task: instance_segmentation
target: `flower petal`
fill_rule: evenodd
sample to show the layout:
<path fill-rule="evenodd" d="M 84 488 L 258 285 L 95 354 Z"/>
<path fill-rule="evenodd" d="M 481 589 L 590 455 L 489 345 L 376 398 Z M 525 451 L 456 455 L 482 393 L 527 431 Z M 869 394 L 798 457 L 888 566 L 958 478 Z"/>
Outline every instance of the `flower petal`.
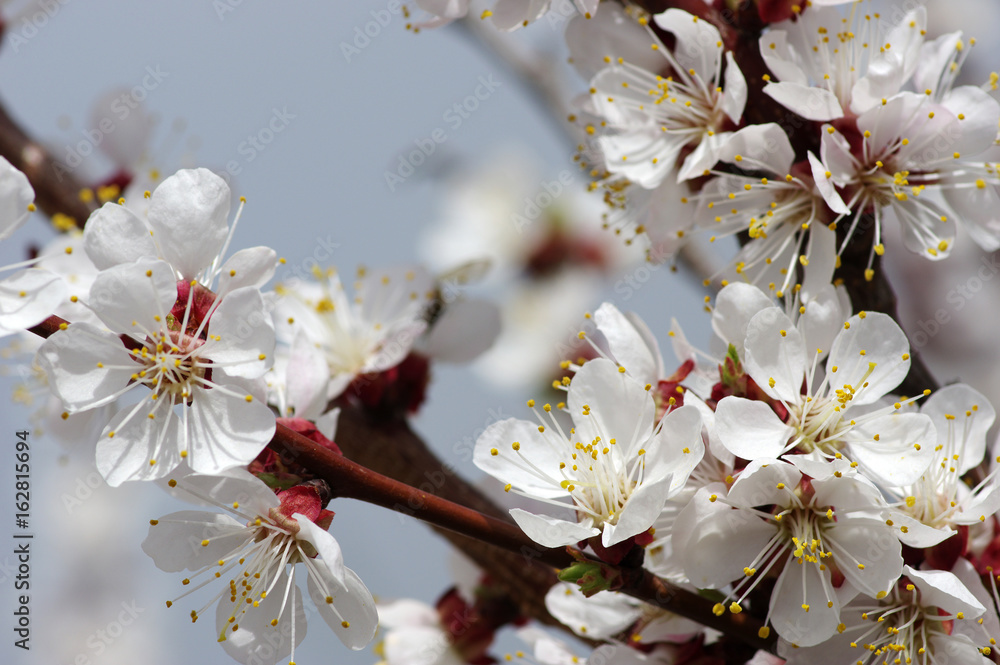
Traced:
<path fill-rule="evenodd" d="M 209 339 L 200 354 L 214 363 L 223 365 L 228 375 L 246 378 L 261 377 L 272 364 L 275 345 L 275 332 L 271 317 L 266 314 L 262 295 L 256 287 L 246 286 L 231 292 L 223 298 L 212 315 L 208 328 Z"/>
<path fill-rule="evenodd" d="M 633 321 L 611 304 L 606 302 L 601 305 L 593 315 L 596 325 L 607 341 L 612 357 L 622 366 L 640 383 L 656 383 L 661 377 L 659 373 L 659 348 L 651 348 L 647 342 L 648 338 L 642 334 Z"/>
<path fill-rule="evenodd" d="M 109 402 L 129 383 L 131 375 L 140 366 L 133 362 L 130 355 L 117 336 L 87 323 L 76 323 L 56 333 L 43 343 L 36 354 L 36 361 L 46 373 L 51 388 L 70 412 L 98 407 Z"/>
<path fill-rule="evenodd" d="M 860 464 L 863 470 L 874 479 L 891 487 L 901 487 L 917 482 L 933 461 L 935 445 L 937 441 L 934 425 L 929 417 L 915 413 L 892 413 L 861 422 L 845 437 L 849 447 L 849 457 Z"/>
<path fill-rule="evenodd" d="M 836 96 L 826 89 L 813 87 L 793 82 L 770 82 L 764 88 L 764 93 L 786 108 L 809 120 L 818 121 L 826 121 L 843 117 L 844 113 Z"/>
<path fill-rule="evenodd" d="M 219 641 L 227 654 L 244 665 L 269 665 L 288 658 L 293 647 L 292 636 L 297 647 L 306 635 L 307 622 L 300 591 L 293 582 L 290 586 L 291 598 L 286 600 L 285 590 L 289 589 L 288 576 L 284 570 L 271 572 L 267 575 L 268 581 L 276 574 L 272 591 L 265 598 L 259 599 L 256 607 L 246 604 L 240 595 L 235 602 L 231 602 L 229 594 L 223 594 L 216 607 L 216 631 L 226 638 Z M 238 631 L 231 631 L 232 624 L 239 625 Z M 270 622 L 277 618 L 277 624 L 273 627 Z"/>
<path fill-rule="evenodd" d="M 325 568 L 319 567 L 319 579 L 315 578 L 317 570 L 311 569 L 308 584 L 310 596 L 319 610 L 319 614 L 335 633 L 344 645 L 354 650 L 360 650 L 370 643 L 378 626 L 379 617 L 373 597 L 365 585 L 353 570 L 344 567 L 344 586 L 338 585 Z M 325 601 L 328 595 L 333 602 Z"/>
<path fill-rule="evenodd" d="M 527 536 L 537 543 L 545 547 L 560 547 L 571 545 L 601 533 L 601 529 L 585 524 L 580 524 L 546 516 L 541 516 L 516 508 L 509 511 L 511 515 L 517 524 Z"/>
<path fill-rule="evenodd" d="M 16 168 L 5 157 L 0 157 L 0 242 L 8 237 L 26 221 L 29 215 L 29 206 L 35 198 L 34 191 L 30 184 L 26 175 Z"/>
<path fill-rule="evenodd" d="M 795 431 L 793 428 L 783 423 L 765 402 L 754 401 L 735 396 L 727 396 L 718 403 L 715 414 L 716 433 L 724 447 L 738 457 L 749 460 L 760 458 L 775 458 L 781 455 Z"/>
<path fill-rule="evenodd" d="M 109 201 L 92 214 L 88 220 L 83 234 L 84 246 L 86 253 L 97 268 L 103 270 L 125 263 L 130 263 L 145 257 L 158 257 L 158 251 L 152 235 L 147 225 L 127 207 Z"/>
<path fill-rule="evenodd" d="M 893 390 L 906 377 L 910 366 L 908 341 L 904 333 L 891 317 L 878 311 L 852 316 L 834 341 L 827 363 L 827 376 L 831 386 L 849 384 L 854 388 L 851 406 L 871 404 Z"/>
<path fill-rule="evenodd" d="M 116 333 L 129 333 L 143 338 L 166 328 L 166 318 L 177 298 L 177 289 L 173 271 L 168 263 L 153 259 L 143 259 L 136 262 L 114 266 L 97 274 L 91 289 L 88 304 L 107 326 Z"/>
<path fill-rule="evenodd" d="M 222 248 L 228 235 L 228 218 L 230 207 L 230 189 L 225 180 L 207 169 L 201 168 L 192 170 L 184 169 L 165 179 L 153 192 L 150 200 L 148 220 L 163 256 L 178 272 L 181 278 L 187 280 L 195 279 L 203 269 L 209 267 Z"/>
<path fill-rule="evenodd" d="M 227 514 L 198 511 L 180 511 L 163 516 L 150 527 L 148 535 L 141 545 L 143 550 L 160 570 L 167 572 L 194 571 L 213 564 L 240 549 L 252 536 L 245 526 Z M 207 546 L 201 545 L 205 540 L 209 541 Z"/>
<path fill-rule="evenodd" d="M 325 577 L 333 578 L 342 587 L 346 582 L 342 551 L 334 536 L 313 522 L 306 516 L 297 513 L 292 516 L 298 523 L 300 530 L 295 538 L 309 543 L 317 552 L 321 558 L 311 560 L 317 567 L 325 569 Z"/>
<path fill-rule="evenodd" d="M 186 443 L 189 447 L 187 461 L 196 473 L 213 474 L 235 466 L 245 465 L 252 461 L 273 437 L 276 425 L 274 415 L 264 403 L 256 398 L 248 402 L 244 394 L 231 395 L 218 389 L 194 389 L 187 421 Z M 234 390 L 224 384 L 223 389 Z"/>
<path fill-rule="evenodd" d="M 801 401 L 802 384 L 805 377 L 807 354 L 801 334 L 788 317 L 779 308 L 767 308 L 755 315 L 748 325 L 745 343 L 745 362 L 746 370 L 763 391 L 773 398 L 793 403 Z"/>
<path fill-rule="evenodd" d="M 67 285 L 62 277 L 46 270 L 31 268 L 16 273 L 0 281 L 0 335 L 17 332 L 33 326 L 43 321 L 67 301 Z"/>

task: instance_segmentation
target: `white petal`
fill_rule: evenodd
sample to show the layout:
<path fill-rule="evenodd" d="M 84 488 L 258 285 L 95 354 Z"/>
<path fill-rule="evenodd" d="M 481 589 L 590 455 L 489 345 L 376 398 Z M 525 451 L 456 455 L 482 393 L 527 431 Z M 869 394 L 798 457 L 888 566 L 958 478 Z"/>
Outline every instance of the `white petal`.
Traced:
<path fill-rule="evenodd" d="M 235 604 L 229 601 L 229 594 L 223 594 L 216 607 L 216 630 L 219 635 L 225 630 L 225 639 L 220 643 L 228 655 L 244 665 L 269 665 L 288 658 L 292 650 L 293 618 L 294 611 L 294 642 L 297 647 L 305 637 L 307 625 L 301 594 L 297 586 L 293 583 L 290 590 L 292 597 L 285 601 L 288 576 L 283 569 L 278 575 L 271 593 L 259 601 L 259 606 L 246 605 L 239 595 Z M 239 629 L 234 632 L 228 629 L 231 625 L 228 617 L 237 617 Z M 272 627 L 270 621 L 278 618 L 278 624 Z"/>
<path fill-rule="evenodd" d="M 134 334 L 143 337 L 167 328 L 166 317 L 177 300 L 177 288 L 173 270 L 166 262 L 153 259 L 143 259 L 134 263 L 117 265 L 99 273 L 92 286 L 88 304 L 107 326 L 114 332 Z"/>
<path fill-rule="evenodd" d="M 311 421 L 324 410 L 328 403 L 326 390 L 330 377 L 329 366 L 324 353 L 306 335 L 303 331 L 299 331 L 292 345 L 290 357 L 285 371 L 288 405 L 294 408 L 294 415 Z"/>
<path fill-rule="evenodd" d="M 941 36 L 930 42 L 926 42 L 922 46 L 916 63 L 914 74 L 914 85 L 917 90 L 931 90 L 932 94 L 941 91 L 942 77 L 950 75 L 949 68 L 953 57 L 956 53 L 956 46 L 962 38 L 962 32 L 952 32 Z"/>
<path fill-rule="evenodd" d="M 649 128 L 647 132 L 636 130 L 613 135 L 606 135 L 598 137 L 598 145 L 605 158 L 605 166 L 611 173 L 621 175 L 645 189 L 655 189 L 673 169 L 680 151 L 688 142 L 688 136 L 661 132 L 662 130 Z"/>
<path fill-rule="evenodd" d="M 888 525 L 873 519 L 852 518 L 838 521 L 827 529 L 825 537 L 838 546 L 833 548 L 834 560 L 850 584 L 873 598 L 880 592 L 888 591 L 899 578 L 902 568 L 901 544 Z M 838 510 L 835 504 L 832 509 Z"/>
<path fill-rule="evenodd" d="M 848 320 L 850 327 L 841 331 L 834 342 L 827 363 L 827 375 L 831 386 L 849 384 L 855 387 L 856 392 L 851 402 L 852 406 L 871 404 L 894 389 L 905 377 L 910 369 L 909 346 L 906 336 L 892 318 L 885 314 L 877 312 L 868 312 L 863 320 L 858 314 Z M 839 367 L 837 372 L 831 371 L 834 366 Z M 866 382 L 868 387 L 859 389 Z M 904 353 L 908 359 L 903 360 Z"/>
<path fill-rule="evenodd" d="M 389 631 L 384 637 L 384 662 L 388 665 L 462 665 L 463 662 L 453 648 L 446 632 L 438 624 L 433 626 L 406 626 Z M 381 620 L 381 605 L 379 611 Z"/>
<path fill-rule="evenodd" d="M 646 445 L 644 480 L 657 480 L 672 475 L 672 480 L 668 487 L 671 496 L 685 486 L 690 475 L 701 461 L 704 455 L 704 443 L 702 437 L 703 422 L 699 408 L 693 405 L 686 405 L 672 410 L 663 419 L 658 431 Z"/>
<path fill-rule="evenodd" d="M 341 408 L 337 407 L 330 410 L 324 413 L 315 420 L 316 427 L 321 433 L 330 440 L 334 442 Z"/>
<path fill-rule="evenodd" d="M 568 497 L 568 492 L 559 485 L 562 478 L 558 465 L 568 457 L 570 444 L 549 427 L 545 433 L 538 432 L 538 425 L 532 422 L 510 418 L 490 425 L 476 442 L 473 460 L 477 467 L 504 483 L 509 483 L 532 496 L 543 498 Z M 512 448 L 515 441 L 520 448 L 516 451 Z M 496 455 L 492 454 L 493 449 L 497 451 Z"/>
<path fill-rule="evenodd" d="M 921 571 L 908 566 L 904 566 L 904 575 L 910 579 L 918 588 L 920 592 L 921 603 L 928 606 L 935 606 L 950 614 L 964 613 L 968 619 L 973 619 L 985 613 L 986 609 L 960 579 L 952 573 L 944 570 L 931 570 Z M 976 582 L 980 584 L 977 578 Z"/>
<path fill-rule="evenodd" d="M 944 449 L 960 455 L 955 465 L 959 475 L 963 475 L 982 461 L 986 448 L 986 436 L 995 419 L 995 410 L 983 394 L 964 384 L 956 384 L 938 389 L 922 403 L 921 412 L 931 418 L 936 428 L 938 445 Z"/>
<path fill-rule="evenodd" d="M 87 323 L 78 323 L 70 326 L 65 330 L 57 332 L 44 342 L 37 352 L 36 359 L 47 375 L 50 387 L 70 412 L 97 407 L 108 401 L 129 383 L 131 375 L 140 366 L 133 362 L 130 355 L 117 336 Z"/>
<path fill-rule="evenodd" d="M 237 502 L 243 507 L 245 513 L 254 513 L 260 515 L 267 515 L 271 508 L 278 508 L 280 502 L 273 490 L 257 477 L 244 468 L 237 467 L 212 475 L 191 474 L 183 476 L 174 488 L 170 488 L 169 484 L 163 485 L 170 494 L 185 501 L 215 507 L 219 504 L 225 505 Z M 214 502 L 202 501 L 186 489 L 211 499 Z"/>
<path fill-rule="evenodd" d="M 571 545 L 601 533 L 598 528 L 584 524 L 579 524 L 545 516 L 536 515 L 520 509 L 510 509 L 510 514 L 525 534 L 535 542 L 545 547 L 560 547 Z"/>
<path fill-rule="evenodd" d="M 732 134 L 720 151 L 719 159 L 731 163 L 738 163 L 735 158 L 738 155 L 752 161 L 750 168 L 755 169 L 760 168 L 760 163 L 772 173 L 782 176 L 788 173 L 794 161 L 795 155 L 787 134 L 779 125 L 772 123 L 759 125 L 750 125 Z"/>
<path fill-rule="evenodd" d="M 770 82 L 764 88 L 764 93 L 788 109 L 809 120 L 818 121 L 826 121 L 843 117 L 844 113 L 836 96 L 826 89 L 812 87 L 792 82 Z"/>
<path fill-rule="evenodd" d="M 625 12 L 622 6 L 607 3 L 590 20 L 578 15 L 572 18 L 565 29 L 565 39 L 572 58 L 572 64 L 585 80 L 590 80 L 597 72 L 606 67 L 605 56 L 616 62 L 618 58 L 647 71 L 658 71 L 665 63 L 663 55 L 649 47 L 650 36 L 647 30 Z"/>
<path fill-rule="evenodd" d="M 746 370 L 763 391 L 773 398 L 793 403 L 800 401 L 803 381 L 805 377 L 807 352 L 801 334 L 784 313 L 776 308 L 766 308 L 755 315 L 748 325 L 745 343 L 745 363 Z"/>
<path fill-rule="evenodd" d="M 395 629 L 409 626 L 414 627 L 419 626 L 430 627 L 439 626 L 440 622 L 439 614 L 435 608 L 417 600 L 404 598 L 391 601 L 380 600 L 377 604 L 380 624 L 389 629 Z"/>
<path fill-rule="evenodd" d="M 791 497 L 802 476 L 801 472 L 793 465 L 776 460 L 757 457 L 746 466 L 730 489 L 728 498 L 732 502 L 747 508 L 775 504 L 783 507 L 794 502 Z M 778 485 L 783 485 L 783 489 L 778 489 Z"/>
<path fill-rule="evenodd" d="M 721 39 L 718 29 L 709 22 L 680 9 L 669 9 L 664 12 L 653 16 L 657 26 L 674 34 L 677 42 L 673 52 L 678 64 L 686 70 L 694 69 L 697 75 L 707 84 L 715 80 L 723 50 Z"/>
<path fill-rule="evenodd" d="M 147 225 L 129 209 L 116 203 L 108 202 L 96 211 L 92 213 L 86 224 L 83 236 L 85 251 L 98 270 L 104 270 L 120 264 L 133 262 L 144 257 L 158 257 L 158 252 L 150 231 Z"/>
<path fill-rule="evenodd" d="M 256 287 L 248 286 L 233 291 L 224 297 L 211 317 L 208 329 L 210 338 L 201 351 L 202 356 L 224 366 L 228 375 L 246 378 L 261 377 L 272 364 L 275 345 L 275 333 L 271 317 L 266 314 L 262 295 Z"/>
<path fill-rule="evenodd" d="M 34 199 L 34 191 L 25 175 L 17 169 L 4 157 L 0 157 L 0 242 L 8 237 L 27 220 L 29 213 L 28 207 Z"/>
<path fill-rule="evenodd" d="M 835 288 L 828 281 L 813 297 L 804 300 L 805 313 L 801 314 L 797 325 L 802 334 L 807 349 L 823 349 L 825 353 L 830 350 L 836 336 L 843 327 L 843 322 L 848 314 L 842 311 L 841 304 Z M 832 238 L 834 234 L 827 229 Z"/>
<path fill-rule="evenodd" d="M 260 288 L 273 277 L 277 263 L 277 256 L 276 251 L 268 247 L 258 246 L 237 251 L 225 262 L 219 271 L 219 282 L 216 290 L 218 295 L 223 295 L 238 288 L 250 286 Z"/>
<path fill-rule="evenodd" d="M 492 21 L 499 30 L 508 31 L 517 29 L 540 18 L 548 8 L 549 0 L 506 0 L 494 4 Z"/>
<path fill-rule="evenodd" d="M 151 525 L 147 537 L 142 544 L 143 550 L 160 570 L 167 572 L 194 571 L 213 564 L 242 547 L 252 535 L 244 525 L 226 514 L 197 511 L 179 511 L 161 517 L 156 525 Z M 206 538 L 209 542 L 207 546 L 201 545 Z"/>
<path fill-rule="evenodd" d="M 850 209 L 839 194 L 831 177 L 826 175 L 828 172 L 832 174 L 823 163 L 816 158 L 814 154 L 810 152 L 808 155 L 812 175 L 817 188 L 827 205 L 833 212 L 841 215 L 849 213 Z"/>
<path fill-rule="evenodd" d="M 545 597 L 546 608 L 553 616 L 579 636 L 597 640 L 604 640 L 617 634 L 629 627 L 643 614 L 638 602 L 623 594 L 611 592 L 600 592 L 588 598 L 584 596 L 577 585 L 565 583 L 558 583 L 550 588 Z"/>
<path fill-rule="evenodd" d="M 354 650 L 360 650 L 370 643 L 378 626 L 378 615 L 373 597 L 359 577 L 349 568 L 344 567 L 344 587 L 338 584 L 325 568 L 310 569 L 308 584 L 310 596 L 319 610 L 319 614 L 335 633 L 344 645 Z M 332 603 L 327 603 L 325 598 L 329 595 L 332 599 Z M 321 579 L 315 579 L 317 570 Z"/>
<path fill-rule="evenodd" d="M 604 547 L 610 547 L 631 537 L 647 531 L 661 514 L 671 486 L 672 476 L 668 475 L 659 479 L 644 479 L 642 484 L 629 496 L 624 506 L 619 512 L 615 523 L 605 522 L 603 528 L 602 543 Z"/>
<path fill-rule="evenodd" d="M 719 501 L 710 502 L 709 498 L 713 491 L 724 493 L 724 485 L 702 487 L 675 520 L 672 542 L 673 548 L 691 583 L 700 588 L 719 588 L 744 576 L 743 571 L 764 548 L 776 530 L 764 521 L 744 511 L 733 509 Z"/>
<path fill-rule="evenodd" d="M 845 136 L 840 132 L 835 130 L 831 133 L 828 129 L 835 129 L 832 125 L 824 124 L 821 135 L 820 158 L 822 163 L 831 173 L 830 177 L 835 184 L 844 185 L 854 181 L 857 176 L 859 165 Z M 820 174 L 826 175 L 813 164 L 813 174 L 815 179 Z M 839 213 L 843 211 L 834 210 Z"/>
<path fill-rule="evenodd" d="M 463 299 L 447 305 L 444 311 L 434 323 L 426 339 L 422 350 L 436 361 L 455 363 L 466 363 L 472 361 L 491 347 L 501 331 L 501 316 L 499 308 L 494 303 L 484 300 Z"/>
<path fill-rule="evenodd" d="M 98 470 L 110 486 L 115 487 L 127 481 L 147 481 L 165 477 L 180 464 L 181 458 L 177 447 L 178 423 L 167 399 L 154 400 L 145 399 L 137 406 L 130 405 L 120 410 L 108 424 L 97 443 L 96 460 Z M 136 414 L 125 421 L 134 409 Z"/>
<path fill-rule="evenodd" d="M 627 459 L 650 437 L 656 408 L 652 398 L 643 386 L 626 374 L 619 372 L 614 363 L 601 357 L 587 362 L 574 376 L 568 391 L 567 406 L 576 428 L 576 437 L 589 443 L 599 436 L 606 442 L 616 438 L 619 446 L 625 446 L 621 452 Z M 585 405 L 590 406 L 590 415 L 583 415 Z"/>
<path fill-rule="evenodd" d="M 223 179 L 206 168 L 182 170 L 164 180 L 153 192 L 150 201 L 148 220 L 164 257 L 180 274 L 182 279 L 190 280 L 196 278 L 201 271 L 210 265 L 223 246 L 228 234 L 228 216 L 230 208 L 230 189 Z"/>
<path fill-rule="evenodd" d="M 783 639 L 803 647 L 816 645 L 826 640 L 835 633 L 839 621 L 840 605 L 832 589 L 829 569 L 821 572 L 817 564 L 807 563 L 800 565 L 789 561 L 781 572 L 770 600 L 770 617 L 775 630 Z M 804 610 L 803 605 L 808 605 L 809 611 Z"/>
<path fill-rule="evenodd" d="M 273 437 L 275 429 L 274 415 L 267 406 L 258 399 L 247 402 L 243 395 L 230 396 L 217 389 L 196 389 L 193 393 L 187 423 L 188 463 L 196 473 L 212 474 L 236 466 L 246 465 L 254 459 Z"/>
<path fill-rule="evenodd" d="M 593 315 L 596 325 L 607 341 L 612 357 L 627 370 L 629 374 L 641 383 L 655 383 L 661 378 L 658 372 L 658 349 L 649 348 L 645 337 L 636 328 L 631 320 L 610 303 L 603 303 Z"/>
<path fill-rule="evenodd" d="M 712 329 L 725 343 L 734 345 L 740 356 L 744 357 L 744 342 L 749 321 L 761 310 L 775 306 L 770 297 L 755 286 L 742 282 L 733 282 L 723 288 L 718 294 L 712 314 Z"/>
<path fill-rule="evenodd" d="M 914 413 L 893 413 L 861 422 L 847 436 L 851 459 L 858 462 L 866 473 L 878 481 L 892 487 L 901 487 L 917 482 L 933 461 L 936 438 L 934 426 L 929 417 Z"/>
<path fill-rule="evenodd" d="M 298 523 L 300 531 L 296 536 L 297 540 L 302 540 L 312 545 L 318 553 L 320 558 L 312 561 L 317 567 L 323 569 L 325 576 L 334 580 L 342 587 L 345 583 L 345 570 L 341 548 L 334 536 L 310 520 L 305 516 L 297 513 L 292 516 Z"/>
<path fill-rule="evenodd" d="M 724 88 L 722 103 L 722 109 L 733 123 L 739 125 L 746 105 L 748 94 L 748 89 L 746 81 L 731 52 L 727 51 L 725 55 L 726 65 Z"/>
<path fill-rule="evenodd" d="M 958 124 L 961 134 L 960 139 L 949 146 L 949 148 L 965 157 L 979 154 L 994 143 L 1000 118 L 1000 103 L 985 91 L 975 86 L 961 86 L 952 90 L 941 103 L 957 117 L 962 117 Z"/>
<path fill-rule="evenodd" d="M 808 78 L 796 61 L 796 56 L 788 43 L 787 34 L 784 30 L 772 30 L 760 37 L 759 42 L 760 52 L 767 67 L 778 81 L 798 84 L 802 86 L 808 86 Z"/>
<path fill-rule="evenodd" d="M 721 443 L 733 454 L 744 459 L 750 460 L 762 457 L 774 458 L 779 456 L 795 432 L 793 428 L 783 423 L 766 403 L 729 395 L 718 403 L 716 411 L 716 432 Z"/>
<path fill-rule="evenodd" d="M 16 273 L 0 281 L 0 334 L 17 332 L 36 325 L 50 316 L 67 301 L 67 286 L 62 277 L 46 270 L 31 268 Z"/>

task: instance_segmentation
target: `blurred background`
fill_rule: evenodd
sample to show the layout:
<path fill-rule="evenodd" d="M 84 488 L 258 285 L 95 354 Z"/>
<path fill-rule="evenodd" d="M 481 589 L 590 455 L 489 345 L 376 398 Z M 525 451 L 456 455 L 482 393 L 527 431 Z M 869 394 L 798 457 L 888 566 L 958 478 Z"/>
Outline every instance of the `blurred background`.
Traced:
<path fill-rule="evenodd" d="M 116 169 L 97 144 L 114 145 L 118 159 L 141 159 L 142 168 L 166 175 L 181 167 L 205 166 L 229 177 L 234 193 L 248 199 L 233 248 L 270 245 L 293 266 L 334 264 L 343 271 L 422 261 L 441 271 L 458 261 L 463 249 L 520 251 L 513 214 L 531 215 L 531 203 L 555 181 L 566 184 L 551 202 L 557 213 L 586 228 L 599 227 L 599 207 L 580 198 L 586 184 L 572 160 L 575 150 L 561 119 L 513 70 L 459 25 L 413 33 L 388 1 L 269 3 L 246 0 L 176 0 L 160 3 L 47 0 L 18 15 L 26 3 L 0 1 L 0 11 L 10 18 L 0 50 L 0 97 L 11 114 L 83 180 L 95 183 Z M 163 602 L 180 594 L 180 576 L 159 572 L 139 548 L 151 519 L 184 507 L 151 485 L 107 488 L 93 467 L 93 445 L 64 446 L 50 436 L 32 436 L 31 652 L 12 647 L 16 560 L 13 554 L 13 445 L 16 431 L 30 428 L 39 397 L 18 391 L 30 371 L 24 356 L 8 350 L 0 386 L 0 488 L 0 635 L 0 662 L 88 665 L 233 662 L 218 646 L 212 620 L 192 625 L 188 616 L 212 595 L 199 593 L 168 610 Z M 511 330 L 521 330 L 475 367 L 435 365 L 426 405 L 413 425 L 441 458 L 472 480 L 482 478 L 465 452 L 485 426 L 499 418 L 526 415 L 524 404 L 565 338 L 577 329 L 584 313 L 607 299 L 642 316 L 662 342 L 673 317 L 695 343 L 706 347 L 710 328 L 699 277 L 647 267 L 617 239 L 599 235 L 600 270 L 561 274 L 547 287 L 520 293 L 503 256 L 493 256 L 499 270 L 478 289 L 499 302 L 517 300 L 504 314 Z M 338 499 L 332 529 L 352 566 L 378 598 L 413 597 L 432 604 L 452 582 L 449 548 L 417 521 L 355 502 Z M 558 11 L 517 34 L 512 43 L 534 63 L 552 62 L 568 97 L 587 88 L 567 65 L 562 34 L 571 11 Z M 996 32 L 998 6 L 994 0 L 940 2 L 930 21 L 936 33 L 963 26 L 985 37 Z M 295 658 L 299 663 L 376 663 L 372 648 L 352 654 L 316 619 Z M 44 217 L 40 214 L 0 247 L 0 261 L 11 264 L 55 237 Z M 944 271 L 968 268 L 920 262 L 921 278 L 912 275 L 897 251 L 899 279 L 914 284 L 936 274 L 945 285 L 966 279 Z M 989 71 L 999 51 L 983 38 L 974 57 Z M 979 368 L 995 334 L 970 353 L 969 372 Z M 89 132 L 105 116 L 117 123 L 118 135 Z M 927 315 L 912 303 L 903 309 L 913 326 Z M 417 165 L 407 157 L 428 144 L 435 150 Z M 478 231 L 461 236 L 455 225 L 466 220 Z"/>

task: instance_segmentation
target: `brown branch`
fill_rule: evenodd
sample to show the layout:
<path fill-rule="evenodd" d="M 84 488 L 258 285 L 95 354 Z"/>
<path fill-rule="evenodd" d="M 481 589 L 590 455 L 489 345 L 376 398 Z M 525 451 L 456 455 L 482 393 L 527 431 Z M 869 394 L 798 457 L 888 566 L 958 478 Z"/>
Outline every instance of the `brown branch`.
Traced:
<path fill-rule="evenodd" d="M 15 167 L 25 173 L 35 192 L 35 204 L 47 215 L 63 214 L 71 218 L 79 228 L 83 228 L 90 214 L 94 209 L 93 204 L 85 202 L 78 196 L 84 186 L 70 173 L 70 169 L 51 156 L 41 145 L 31 139 L 9 114 L 4 106 L 0 103 L 0 154 Z"/>

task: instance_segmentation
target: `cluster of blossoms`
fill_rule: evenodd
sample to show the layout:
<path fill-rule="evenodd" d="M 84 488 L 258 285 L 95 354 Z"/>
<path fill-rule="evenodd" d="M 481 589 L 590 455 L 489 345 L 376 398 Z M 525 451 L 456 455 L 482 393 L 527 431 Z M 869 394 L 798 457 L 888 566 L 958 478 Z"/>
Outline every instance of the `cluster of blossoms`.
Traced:
<path fill-rule="evenodd" d="M 861 239 L 868 244 L 865 277 L 871 280 L 874 258 L 883 254 L 882 221 L 896 219 L 906 248 L 934 261 L 948 256 L 959 222 L 980 246 L 990 252 L 1000 247 L 1000 229 L 995 211 L 1000 180 L 986 153 L 996 142 L 1000 105 L 989 93 L 996 85 L 996 76 L 982 86 L 957 85 L 962 65 L 975 42 L 958 32 L 926 40 L 926 12 L 921 6 L 888 21 L 866 3 L 841 1 L 789 7 L 787 20 L 771 23 L 759 39 L 759 61 L 737 63 L 728 40 L 714 25 L 677 8 L 636 21 L 622 10 L 603 12 L 595 20 L 568 30 L 568 42 L 579 71 L 590 80 L 590 93 L 577 115 L 588 136 L 582 157 L 610 209 L 608 224 L 648 238 L 650 260 L 666 261 L 696 232 L 718 238 L 745 233 L 748 241 L 721 276 L 743 275 L 752 282 L 786 292 L 802 267 L 807 285 L 829 283 L 848 244 Z M 747 109 L 749 76 L 764 78 L 764 108 Z M 640 38 L 652 48 L 637 54 Z M 664 46 L 664 37 L 671 36 L 674 47 Z"/>
<path fill-rule="evenodd" d="M 512 517 L 539 545 L 585 547 L 611 565 L 639 556 L 649 571 L 716 599 L 715 614 L 752 612 L 763 619 L 762 639 L 776 631 L 781 655 L 793 663 L 910 662 L 978 663 L 990 652 L 999 628 L 992 577 L 1000 493 L 995 471 L 980 472 L 987 454 L 986 436 L 996 414 L 984 396 L 960 383 L 917 398 L 891 395 L 910 369 L 909 346 L 902 331 L 886 314 L 844 311 L 845 301 L 831 286 L 812 299 L 796 292 L 777 302 L 752 284 L 729 284 L 719 294 L 712 317 L 719 357 L 693 350 L 678 329 L 670 333 L 683 366 L 668 378 L 655 339 L 643 323 L 605 302 L 593 316 L 597 332 L 588 337 L 599 357 L 572 367 L 565 403 L 545 406 L 535 422 L 512 419 L 495 424 L 476 442 L 476 465 L 506 483 L 505 489 L 569 510 L 569 515 L 511 509 Z M 612 594 L 622 584 L 613 576 L 591 570 L 575 579 L 587 595 L 554 589 L 548 601 L 550 611 L 583 636 L 603 638 L 629 633 L 635 643 L 673 645 L 701 640 L 697 626 L 657 628 L 654 609 Z M 568 435 L 556 412 L 565 412 Z"/>
<path fill-rule="evenodd" d="M 192 571 L 184 586 L 202 578 L 182 596 L 211 584 L 218 589 L 205 606 L 190 613 L 193 621 L 217 600 L 218 641 L 240 662 L 273 662 L 290 655 L 306 633 L 303 600 L 294 579 L 300 563 L 307 571 L 309 595 L 328 624 L 347 646 L 360 650 L 372 640 L 378 623 L 373 597 L 355 573 L 345 567 L 338 543 L 330 533 L 329 489 L 304 468 L 279 457 L 267 447 L 280 423 L 340 455 L 334 438 L 340 400 L 387 413 L 412 413 L 422 401 L 430 358 L 461 361 L 473 357 L 493 340 L 487 326 L 496 321 L 484 304 L 460 299 L 444 307 L 435 278 L 416 266 L 360 275 L 350 299 L 333 270 L 313 270 L 316 282 L 300 280 L 261 292 L 283 261 L 267 246 L 228 253 L 245 199 L 230 225 L 230 190 L 224 179 L 205 169 L 178 171 L 136 201 L 109 201 L 91 215 L 82 234 L 57 241 L 58 251 L 44 251 L 35 266 L 4 281 L 3 319 L 12 332 L 34 326 L 53 313 L 68 316 L 36 351 L 37 380 L 57 398 L 57 409 L 46 401 L 38 416 L 48 429 L 71 423 L 77 443 L 93 431 L 97 469 L 112 487 L 131 481 L 165 480 L 177 497 L 222 509 L 224 513 L 185 510 L 153 521 L 143 548 L 165 572 Z M 27 219 L 34 194 L 23 175 L 4 161 L 0 197 L 7 234 Z M 483 329 L 470 343 L 463 334 Z M 229 576 L 228 594 L 219 577 Z"/>

